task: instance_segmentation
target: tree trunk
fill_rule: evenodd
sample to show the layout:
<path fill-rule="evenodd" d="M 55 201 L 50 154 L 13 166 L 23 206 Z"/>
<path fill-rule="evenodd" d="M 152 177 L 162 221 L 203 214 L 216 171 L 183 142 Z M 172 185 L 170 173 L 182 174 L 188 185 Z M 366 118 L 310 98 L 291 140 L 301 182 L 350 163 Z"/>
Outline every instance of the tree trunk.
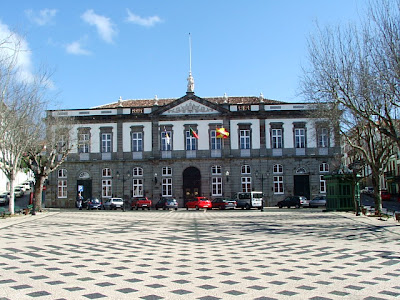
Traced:
<path fill-rule="evenodd" d="M 14 192 L 15 180 L 15 173 L 13 172 L 10 177 L 11 178 L 8 178 L 10 182 L 10 192 L 9 207 L 9 211 L 13 216 L 15 209 L 15 196 Z"/>
<path fill-rule="evenodd" d="M 373 171 L 372 176 L 372 182 L 374 189 L 374 195 L 375 211 L 378 212 L 379 216 L 382 212 L 382 202 L 381 198 L 380 191 L 379 174 L 378 176 L 376 176 Z"/>
<path fill-rule="evenodd" d="M 42 211 L 42 199 L 43 185 L 46 178 L 46 177 L 42 175 L 38 175 L 35 179 L 35 184 L 34 197 L 35 197 L 33 205 L 34 205 L 34 212 L 37 211 Z"/>

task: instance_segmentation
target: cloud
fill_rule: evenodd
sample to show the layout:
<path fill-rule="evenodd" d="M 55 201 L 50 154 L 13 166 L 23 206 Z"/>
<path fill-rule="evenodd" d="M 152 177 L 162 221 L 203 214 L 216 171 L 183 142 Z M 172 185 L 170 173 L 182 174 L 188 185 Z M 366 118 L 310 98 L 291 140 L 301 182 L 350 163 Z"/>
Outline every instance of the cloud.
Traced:
<path fill-rule="evenodd" d="M 25 13 L 29 20 L 34 23 L 40 26 L 43 26 L 50 23 L 53 19 L 57 13 L 57 9 L 46 9 L 48 8 L 41 10 L 37 13 L 32 10 L 33 9 L 27 10 L 25 10 Z"/>
<path fill-rule="evenodd" d="M 0 21 L 0 59 L 7 64 L 13 64 L 16 71 L 17 78 L 22 81 L 29 82 L 33 82 L 35 78 L 32 71 L 33 67 L 31 55 L 32 53 L 30 49 L 27 41 L 22 36 L 17 33 L 10 30 L 8 26 Z"/>
<path fill-rule="evenodd" d="M 91 52 L 85 49 L 83 49 L 80 41 L 76 41 L 69 44 L 67 44 L 65 48 L 66 48 L 67 53 L 77 55 L 91 55 Z"/>
<path fill-rule="evenodd" d="M 98 32 L 98 33 L 103 40 L 108 43 L 113 43 L 113 39 L 117 32 L 116 33 L 115 25 L 111 22 L 109 18 L 99 15 L 98 15 L 92 10 L 87 10 L 81 17 L 84 21 L 91 25 L 95 26 Z"/>
<path fill-rule="evenodd" d="M 127 22 L 137 24 L 141 26 L 150 27 L 154 26 L 157 23 L 159 23 L 163 21 L 157 16 L 153 16 L 145 18 L 143 18 L 139 16 L 134 14 L 128 9 L 127 10 L 128 16 L 126 19 Z"/>

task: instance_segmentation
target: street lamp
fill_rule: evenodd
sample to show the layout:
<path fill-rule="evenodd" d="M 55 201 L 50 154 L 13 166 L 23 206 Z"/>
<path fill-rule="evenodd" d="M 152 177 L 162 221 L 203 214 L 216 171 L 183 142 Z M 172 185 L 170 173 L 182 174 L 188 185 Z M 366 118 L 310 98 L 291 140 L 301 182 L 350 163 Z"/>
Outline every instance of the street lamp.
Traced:
<path fill-rule="evenodd" d="M 261 211 L 264 211 L 264 183 L 263 185 L 264 179 L 264 175 L 265 174 L 261 173 L 261 179 L 260 177 L 261 183 L 262 198 L 261 203 Z M 256 177 L 257 179 L 259 175 L 259 174 L 258 170 L 257 170 L 255 175 Z"/>
<path fill-rule="evenodd" d="M 227 170 L 225 174 L 226 176 L 226 181 L 229 182 L 229 178 L 230 172 L 228 171 Z"/>
<path fill-rule="evenodd" d="M 129 179 L 131 175 L 129 171 L 126 173 L 127 179 L 125 179 L 125 175 L 123 172 L 122 177 L 122 194 L 124 209 L 125 211 L 125 203 L 126 205 L 125 195 L 124 190 L 125 192 L 125 181 Z M 116 176 L 118 180 L 120 177 L 120 175 L 118 171 L 117 170 Z"/>

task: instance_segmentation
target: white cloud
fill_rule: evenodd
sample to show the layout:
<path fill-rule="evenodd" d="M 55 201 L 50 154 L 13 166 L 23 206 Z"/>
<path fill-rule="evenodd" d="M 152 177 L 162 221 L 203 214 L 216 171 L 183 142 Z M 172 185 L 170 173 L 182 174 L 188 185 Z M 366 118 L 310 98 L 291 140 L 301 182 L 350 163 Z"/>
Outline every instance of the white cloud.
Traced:
<path fill-rule="evenodd" d="M 14 63 L 14 67 L 17 73 L 16 73 L 18 77 L 21 81 L 32 82 L 34 81 L 34 76 L 32 71 L 33 67 L 31 55 L 32 53 L 30 49 L 27 41 L 21 36 L 15 32 L 11 31 L 8 26 L 0 21 L 0 59 L 4 59 L 4 61 L 8 64 Z"/>
<path fill-rule="evenodd" d="M 113 39 L 117 32 L 116 33 L 115 25 L 111 22 L 109 18 L 99 15 L 98 15 L 92 10 L 87 10 L 81 17 L 84 21 L 91 25 L 95 26 L 97 29 L 98 33 L 103 40 L 108 43 L 112 43 Z"/>
<path fill-rule="evenodd" d="M 50 23 L 57 13 L 57 9 L 46 9 L 48 8 L 41 10 L 37 13 L 30 9 L 25 11 L 26 16 L 34 23 L 35 23 L 40 26 L 43 26 L 49 23 Z"/>
<path fill-rule="evenodd" d="M 162 20 L 157 16 L 153 16 L 145 18 L 143 18 L 139 16 L 134 14 L 128 9 L 127 10 L 128 16 L 126 19 L 126 21 L 132 23 L 147 27 L 151 27 L 158 23 L 162 22 Z"/>
<path fill-rule="evenodd" d="M 82 48 L 81 42 L 77 41 L 71 43 L 66 45 L 66 49 L 67 53 L 73 54 L 76 55 L 90 55 L 91 53 L 91 52 L 87 50 Z"/>

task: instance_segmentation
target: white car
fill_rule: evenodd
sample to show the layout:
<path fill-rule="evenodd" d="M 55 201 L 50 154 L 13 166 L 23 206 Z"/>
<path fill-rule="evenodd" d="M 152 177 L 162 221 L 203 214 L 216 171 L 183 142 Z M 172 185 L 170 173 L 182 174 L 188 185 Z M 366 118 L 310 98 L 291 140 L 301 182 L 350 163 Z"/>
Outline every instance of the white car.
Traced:
<path fill-rule="evenodd" d="M 106 200 L 103 205 L 104 210 L 108 209 L 110 210 L 119 208 L 123 209 L 123 199 L 121 198 L 111 198 L 107 200 Z"/>
<path fill-rule="evenodd" d="M 24 191 L 19 187 L 15 187 L 14 189 L 14 193 L 15 197 L 16 197 L 18 198 L 23 196 L 24 195 Z"/>

